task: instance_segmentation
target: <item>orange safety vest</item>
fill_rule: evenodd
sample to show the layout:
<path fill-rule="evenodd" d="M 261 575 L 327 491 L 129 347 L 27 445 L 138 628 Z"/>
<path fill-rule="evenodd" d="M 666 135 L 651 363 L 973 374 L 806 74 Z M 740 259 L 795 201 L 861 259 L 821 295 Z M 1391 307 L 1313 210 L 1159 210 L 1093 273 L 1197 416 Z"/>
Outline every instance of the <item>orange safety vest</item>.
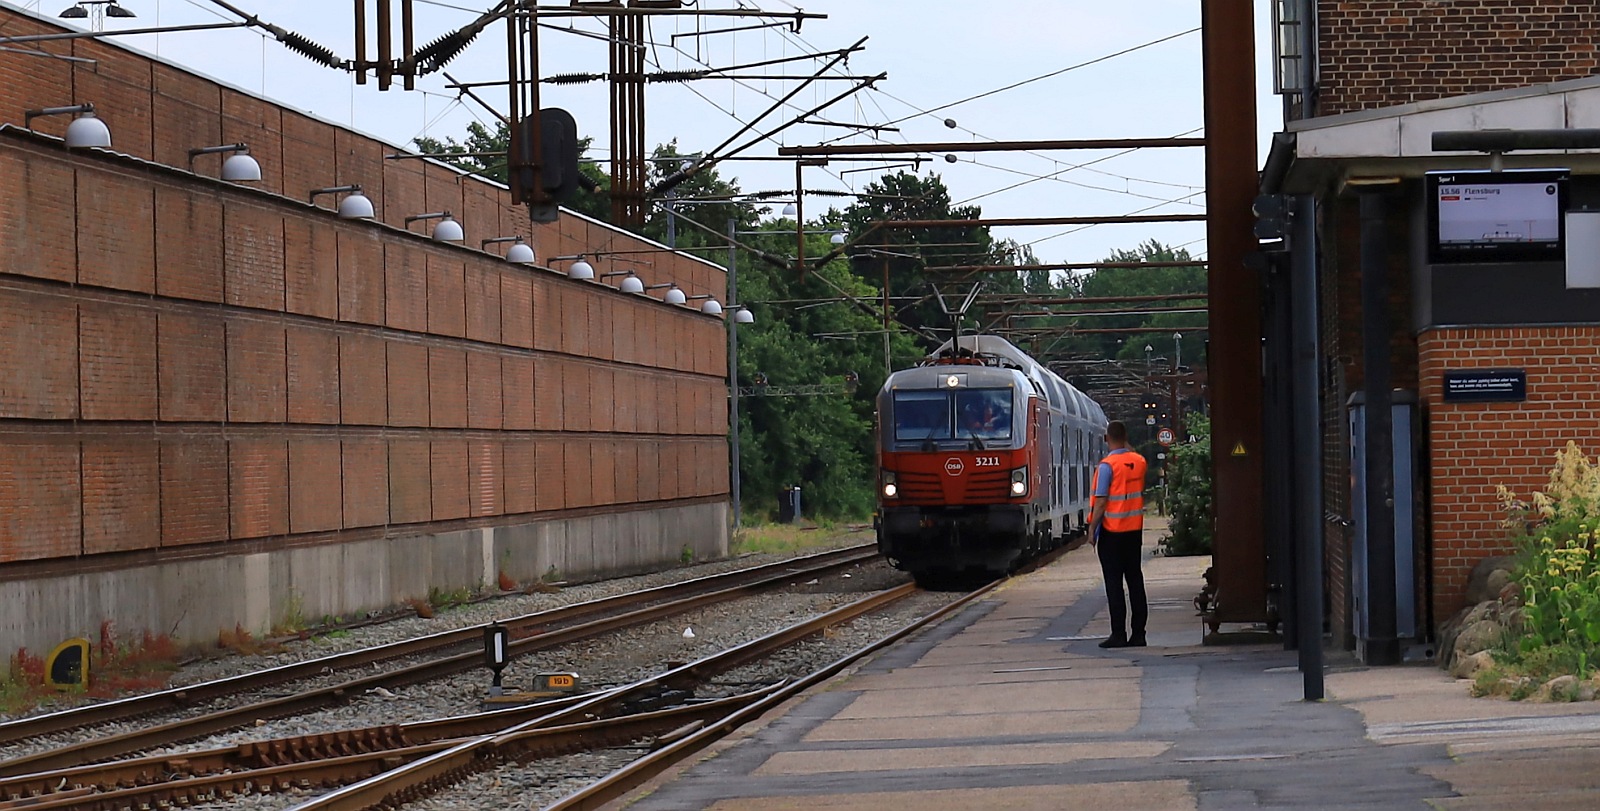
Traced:
<path fill-rule="evenodd" d="M 1112 477 L 1108 490 L 1107 504 L 1102 521 L 1103 530 L 1110 532 L 1142 531 L 1143 501 L 1142 493 L 1147 471 L 1147 461 L 1136 452 L 1129 450 L 1121 453 L 1108 454 L 1100 463 L 1110 465 L 1112 472 Z M 1090 494 L 1098 492 L 1100 470 L 1097 465 L 1094 486 Z M 1091 510 L 1097 496 L 1091 495 Z"/>

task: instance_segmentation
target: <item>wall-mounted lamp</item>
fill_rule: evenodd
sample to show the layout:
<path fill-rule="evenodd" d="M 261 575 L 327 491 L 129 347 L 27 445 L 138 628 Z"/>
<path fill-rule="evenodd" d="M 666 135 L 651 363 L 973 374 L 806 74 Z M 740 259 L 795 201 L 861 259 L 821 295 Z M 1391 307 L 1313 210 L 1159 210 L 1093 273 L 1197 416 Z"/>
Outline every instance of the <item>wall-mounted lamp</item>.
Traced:
<path fill-rule="evenodd" d="M 584 255 L 579 255 L 553 257 L 550 262 L 565 261 L 574 261 L 567 273 L 568 278 L 576 280 L 592 280 L 596 277 L 593 267 L 584 259 Z"/>
<path fill-rule="evenodd" d="M 633 270 L 607 272 L 600 274 L 600 278 L 619 276 L 624 277 L 618 285 L 621 292 L 630 293 L 643 293 L 646 289 L 642 281 L 637 276 Z"/>
<path fill-rule="evenodd" d="M 701 312 L 708 315 L 721 315 L 723 311 L 721 304 L 710 294 L 697 294 L 686 297 L 690 300 L 704 300 L 700 307 Z"/>
<path fill-rule="evenodd" d="M 220 176 L 222 180 L 233 182 L 257 182 L 262 180 L 261 166 L 250 154 L 248 146 L 242 143 L 192 149 L 189 152 L 190 169 L 192 173 L 195 158 L 201 155 L 208 154 L 234 153 L 223 161 Z"/>
<path fill-rule="evenodd" d="M 452 214 L 447 211 L 407 216 L 404 221 L 407 226 L 416 221 L 439 219 L 432 231 L 431 238 L 437 241 L 454 242 L 460 242 L 464 240 L 464 232 L 460 224 L 454 220 Z"/>
<path fill-rule="evenodd" d="M 747 307 L 740 305 L 735 308 L 733 315 L 734 324 L 750 324 L 755 322 L 753 314 Z"/>
<path fill-rule="evenodd" d="M 37 117 L 73 113 L 80 114 L 67 127 L 64 137 L 64 144 L 70 148 L 85 148 L 92 147 L 109 148 L 111 144 L 111 136 L 105 123 L 95 115 L 95 108 L 90 102 L 85 104 L 45 108 L 25 111 L 25 126 L 31 130 L 31 120 Z"/>
<path fill-rule="evenodd" d="M 677 285 L 675 282 L 671 282 L 646 286 L 645 290 L 656 289 L 666 289 L 663 299 L 666 303 L 671 304 L 680 305 L 686 303 L 687 297 Z"/>
<path fill-rule="evenodd" d="M 359 184 L 350 184 L 310 190 L 309 201 L 314 203 L 316 197 L 323 194 L 344 193 L 350 193 L 340 201 L 337 210 L 338 216 L 345 219 L 365 219 L 369 220 L 375 218 L 375 211 L 371 200 L 361 193 L 363 187 Z"/>
<path fill-rule="evenodd" d="M 523 236 L 508 236 L 491 238 L 482 240 L 481 244 L 485 249 L 489 244 L 498 243 L 512 243 L 505 256 L 506 261 L 518 264 L 534 264 L 536 260 L 534 249 L 528 244 Z"/>

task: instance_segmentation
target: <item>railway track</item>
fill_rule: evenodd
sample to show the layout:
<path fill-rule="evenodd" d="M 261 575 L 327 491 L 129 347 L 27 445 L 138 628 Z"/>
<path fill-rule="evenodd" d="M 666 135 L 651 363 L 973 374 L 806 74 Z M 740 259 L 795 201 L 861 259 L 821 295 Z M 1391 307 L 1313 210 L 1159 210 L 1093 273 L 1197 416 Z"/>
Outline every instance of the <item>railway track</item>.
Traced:
<path fill-rule="evenodd" d="M 165 691 L 0 723 L 0 743 L 16 742 L 169 713 L 332 674 L 347 673 L 408 658 L 424 657 L 424 661 L 286 696 L 248 702 L 128 732 L 68 743 L 0 762 L 0 778 L 103 761 L 251 725 L 260 719 L 294 716 L 341 703 L 374 688 L 387 689 L 451 676 L 481 666 L 482 624 Z M 511 633 L 510 654 L 515 656 L 565 644 L 727 600 L 736 599 L 875 558 L 870 545 L 839 550 L 501 620 Z M 0 789 L 0 800 L 13 796 Z"/>
<path fill-rule="evenodd" d="M 793 692 L 783 683 L 715 700 L 691 700 L 670 708 L 637 713 L 632 708 L 657 702 L 661 695 L 690 696 L 720 675 L 894 603 L 919 590 L 910 582 L 866 597 L 768 635 L 636 682 L 593 694 L 521 707 L 415 724 L 352 730 L 336 734 L 257 742 L 233 747 L 75 767 L 0 779 L 0 797 L 18 798 L 0 802 L 0 809 L 97 809 L 101 811 L 184 806 L 227 799 L 240 794 L 303 788 L 344 786 L 299 807 L 309 809 L 391 807 L 411 801 L 473 774 L 502 765 L 647 741 L 652 749 L 678 745 L 707 729 L 724 727 L 748 708 L 770 705 L 773 697 Z M 843 661 L 794 683 L 811 684 L 845 666 Z M 912 630 L 909 626 L 890 637 L 897 638 Z"/>

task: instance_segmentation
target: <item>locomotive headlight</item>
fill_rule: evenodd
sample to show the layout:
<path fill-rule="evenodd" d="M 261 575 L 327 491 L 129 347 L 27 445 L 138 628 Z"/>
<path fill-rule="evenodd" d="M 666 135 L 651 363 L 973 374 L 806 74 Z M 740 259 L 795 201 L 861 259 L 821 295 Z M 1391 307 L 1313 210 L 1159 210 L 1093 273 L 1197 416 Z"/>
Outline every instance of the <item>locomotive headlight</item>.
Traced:
<path fill-rule="evenodd" d="M 898 494 L 898 490 L 895 473 L 889 471 L 882 471 L 882 493 L 885 498 L 895 498 Z"/>
<path fill-rule="evenodd" d="M 1019 497 L 1026 496 L 1028 492 L 1028 468 L 1025 466 L 1012 470 L 1011 477 L 1010 492 L 1013 497 Z"/>

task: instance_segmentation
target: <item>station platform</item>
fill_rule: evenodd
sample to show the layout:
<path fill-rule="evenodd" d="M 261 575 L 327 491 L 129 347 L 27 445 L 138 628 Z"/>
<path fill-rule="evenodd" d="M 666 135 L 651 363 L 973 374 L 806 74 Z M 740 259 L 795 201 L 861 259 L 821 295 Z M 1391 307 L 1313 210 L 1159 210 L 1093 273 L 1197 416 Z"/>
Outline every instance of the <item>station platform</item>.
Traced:
<path fill-rule="evenodd" d="M 887 809 L 1397 809 L 1593 809 L 1600 789 L 1600 705 L 1516 703 L 1469 697 L 1467 687 L 1429 664 L 1369 669 L 1330 654 L 1325 702 L 1305 703 L 1294 655 L 1277 644 L 1201 646 L 1202 624 L 1191 602 L 1210 558 L 1148 558 L 1145 569 L 1152 612 L 1146 649 L 1101 650 L 1095 644 L 1108 630 L 1103 587 L 1093 549 L 1083 546 L 1041 570 L 1012 579 L 994 595 L 786 705 L 609 807 L 643 811 L 883 811 Z"/>

